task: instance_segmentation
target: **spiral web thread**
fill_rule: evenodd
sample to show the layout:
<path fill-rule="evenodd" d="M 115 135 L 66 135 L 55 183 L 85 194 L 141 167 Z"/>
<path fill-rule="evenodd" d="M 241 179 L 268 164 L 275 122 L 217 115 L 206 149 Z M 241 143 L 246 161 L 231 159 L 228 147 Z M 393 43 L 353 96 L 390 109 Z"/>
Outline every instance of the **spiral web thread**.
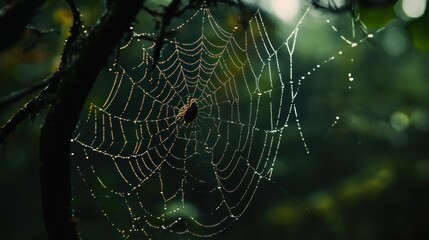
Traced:
<path fill-rule="evenodd" d="M 97 89 L 93 91 L 102 91 L 90 106 L 86 118 L 82 119 L 72 140 L 72 160 L 106 218 L 124 239 L 149 239 L 160 232 L 177 234 L 189 238 L 194 236 L 209 237 L 224 231 L 230 224 L 238 220 L 249 207 L 262 180 L 271 181 L 281 142 L 292 119 L 301 137 L 304 149 L 309 152 L 300 124 L 295 100 L 303 80 L 342 54 L 341 50 L 299 77 L 294 77 L 293 56 L 300 28 L 312 7 L 307 8 L 300 19 L 285 38 L 277 43 L 269 36 L 262 10 L 258 9 L 249 19 L 243 19 L 233 27 L 224 27 L 204 4 L 195 14 L 173 29 L 177 34 L 165 42 L 160 60 L 154 64 L 152 57 L 154 44 L 143 41 L 144 37 L 156 35 L 152 33 L 134 33 L 130 41 L 121 48 L 120 56 L 106 73 L 111 75 L 112 82 L 109 90 Z M 192 100 L 198 105 L 198 114 L 189 124 L 185 124 L 183 117 L 177 117 L 182 108 Z M 355 47 L 373 35 L 367 35 L 357 42 L 344 37 L 328 20 L 326 24 L 340 36 L 346 49 Z"/>

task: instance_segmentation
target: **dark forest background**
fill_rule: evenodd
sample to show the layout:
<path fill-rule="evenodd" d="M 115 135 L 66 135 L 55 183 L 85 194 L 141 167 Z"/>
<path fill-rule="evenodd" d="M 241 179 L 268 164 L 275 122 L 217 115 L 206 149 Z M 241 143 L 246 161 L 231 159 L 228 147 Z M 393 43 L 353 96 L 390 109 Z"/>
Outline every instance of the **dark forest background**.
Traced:
<path fill-rule="evenodd" d="M 429 11 L 427 5 L 424 15 L 414 19 L 400 14 L 401 1 L 355 1 L 359 6 L 359 16 L 370 32 L 385 26 L 385 30 L 354 51 L 353 71 L 355 80 L 351 82 L 338 74 L 349 72 L 350 62 L 336 62 L 314 77 L 329 81 L 310 81 L 304 86 L 299 98 L 300 119 L 310 153 L 306 153 L 298 133 L 292 131 L 283 143 L 284 148 L 277 161 L 274 179 L 283 189 L 270 182 L 262 183 L 249 210 L 238 222 L 212 239 L 428 239 L 429 193 L 429 29 Z M 54 151 L 58 148 L 46 144 L 45 150 L 40 150 L 42 125 L 55 108 L 55 99 L 61 98 L 61 89 L 65 87 L 60 84 L 47 95 L 47 103 L 16 128 L 0 148 L 0 239 L 48 239 L 44 224 L 40 178 L 40 151 Z M 93 47 L 91 38 L 70 39 L 70 29 L 76 16 L 66 1 L 45 1 L 12 44 L 2 40 L 0 56 L 0 96 L 7 96 L 55 74 L 63 66 L 80 67 L 74 56 L 81 57 L 86 45 Z M 314 26 L 303 30 L 298 40 L 299 48 L 296 53 L 295 69 L 298 73 L 307 71 L 309 63 L 318 63 L 317 57 L 334 50 L 339 35 L 314 21 Z M 78 226 L 82 239 L 119 239 L 117 233 L 104 218 L 89 193 L 82 191 L 73 207 L 86 218 L 80 218 Z M 119 12 L 121 3 L 93 1 L 76 1 L 84 25 L 90 36 L 105 8 Z M 0 125 L 5 124 L 15 112 L 21 112 L 23 104 L 35 97 L 30 94 L 0 108 Z M 341 20 L 356 17 L 356 13 L 342 8 L 322 5 L 314 10 L 322 14 L 333 14 L 339 26 L 349 26 Z M 272 14 L 269 33 L 278 34 L 283 24 Z M 3 24 L 0 28 L 0 39 L 6 40 L 19 26 L 10 30 Z M 78 75 L 68 70 L 58 78 L 70 79 L 72 87 Z M 146 12 L 140 12 L 139 23 L 143 25 L 155 17 Z M 78 175 L 72 177 L 72 184 L 82 184 Z M 15 1 L 0 1 L 2 8 Z M 65 39 L 78 45 L 67 47 Z M 310 36 L 324 36 L 324 42 Z M 220 4 L 217 8 L 234 7 Z M 56 81 L 51 79 L 49 83 L 54 86 Z M 71 112 L 81 112 L 79 107 Z M 106 65 L 101 61 L 100 68 Z"/>

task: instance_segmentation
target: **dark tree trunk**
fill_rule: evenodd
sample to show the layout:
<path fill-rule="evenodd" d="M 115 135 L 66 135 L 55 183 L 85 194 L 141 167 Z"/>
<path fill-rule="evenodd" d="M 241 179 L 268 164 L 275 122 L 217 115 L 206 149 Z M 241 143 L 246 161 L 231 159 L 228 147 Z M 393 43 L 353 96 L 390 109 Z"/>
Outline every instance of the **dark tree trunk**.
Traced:
<path fill-rule="evenodd" d="M 66 74 L 61 82 L 49 108 L 40 136 L 40 169 L 41 179 L 42 201 L 45 225 L 50 240 L 69 240 L 78 238 L 76 232 L 71 210 L 71 192 L 70 169 L 70 140 L 78 120 L 88 94 L 100 71 L 105 66 L 109 56 L 131 25 L 142 5 L 145 0 L 119 0 L 110 2 L 109 9 L 105 12 L 96 26 L 90 30 L 87 36 L 80 40 L 78 50 L 72 57 L 73 61 L 70 67 L 70 71 Z"/>

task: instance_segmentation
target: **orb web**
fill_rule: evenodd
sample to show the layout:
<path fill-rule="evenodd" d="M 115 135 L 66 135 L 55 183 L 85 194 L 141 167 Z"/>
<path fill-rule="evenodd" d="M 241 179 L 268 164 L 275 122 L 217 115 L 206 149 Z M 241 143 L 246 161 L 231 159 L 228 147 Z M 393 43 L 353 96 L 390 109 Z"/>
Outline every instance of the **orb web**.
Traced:
<path fill-rule="evenodd" d="M 158 231 L 188 237 L 208 237 L 222 232 L 251 208 L 251 203 L 262 181 L 271 181 L 282 140 L 286 137 L 286 132 L 292 122 L 300 134 L 304 151 L 309 152 L 298 116 L 296 101 L 302 82 L 325 65 L 335 60 L 343 51 L 337 52 L 302 73 L 294 73 L 293 59 L 300 30 L 311 10 L 310 5 L 284 36 L 275 38 L 269 32 L 265 13 L 257 8 L 249 17 L 241 16 L 231 23 L 231 18 L 219 17 L 219 11 L 212 10 L 203 4 L 200 9 L 171 29 L 176 34 L 165 38 L 160 58 L 155 62 L 152 57 L 156 45 L 147 38 L 156 37 L 156 33 L 139 33 L 133 28 L 131 38 L 120 49 L 119 54 L 102 75 L 110 81 L 96 84 L 87 113 L 82 118 L 72 140 L 72 161 L 106 218 L 124 239 L 152 238 Z M 359 40 L 351 39 L 342 34 L 328 19 L 324 24 L 336 32 L 344 50 L 353 48 L 371 36 L 364 36 Z M 179 114 L 192 99 L 198 107 L 197 115 L 188 123 Z"/>

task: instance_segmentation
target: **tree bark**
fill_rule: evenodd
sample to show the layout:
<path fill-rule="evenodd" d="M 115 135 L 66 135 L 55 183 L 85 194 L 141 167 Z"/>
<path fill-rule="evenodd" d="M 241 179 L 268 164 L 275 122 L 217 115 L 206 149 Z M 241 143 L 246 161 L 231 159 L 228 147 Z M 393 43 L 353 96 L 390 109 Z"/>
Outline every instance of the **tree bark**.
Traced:
<path fill-rule="evenodd" d="M 41 131 L 40 142 L 40 164 L 42 203 L 45 225 L 50 240 L 69 240 L 78 238 L 75 227 L 76 222 L 73 220 L 71 208 L 70 150 L 70 141 L 86 99 L 101 69 L 106 65 L 107 59 L 131 25 L 145 0 L 116 0 L 111 2 L 109 8 L 100 19 L 98 24 L 91 29 L 87 35 L 78 42 L 79 48 L 73 55 L 70 69 L 63 78 L 53 99 Z"/>

